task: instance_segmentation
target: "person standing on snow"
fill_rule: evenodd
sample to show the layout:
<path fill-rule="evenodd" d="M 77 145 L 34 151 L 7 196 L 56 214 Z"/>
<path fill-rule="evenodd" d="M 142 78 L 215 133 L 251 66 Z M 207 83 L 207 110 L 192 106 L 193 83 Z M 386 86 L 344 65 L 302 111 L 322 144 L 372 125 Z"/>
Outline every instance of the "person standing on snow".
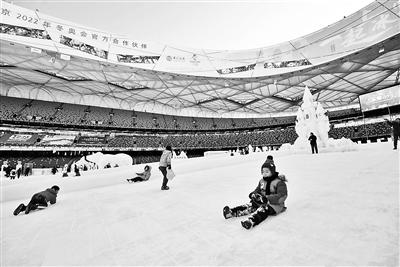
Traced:
<path fill-rule="evenodd" d="M 170 171 L 171 169 L 171 163 L 172 155 L 172 150 L 171 146 L 167 145 L 161 156 L 159 164 L 159 168 L 163 176 L 163 181 L 162 185 L 161 190 L 169 190 L 169 188 L 167 185 L 168 181 L 167 174 L 167 167 Z"/>
<path fill-rule="evenodd" d="M 392 149 L 396 150 L 397 149 L 397 145 L 400 133 L 400 118 L 395 119 L 397 120 L 391 121 L 390 121 L 386 119 L 385 120 L 391 127 L 392 125 L 392 130 L 393 140 L 394 148 Z"/>
<path fill-rule="evenodd" d="M 18 179 L 19 179 L 22 173 L 22 163 L 21 161 L 17 161 L 16 170 L 16 175 Z"/>
<path fill-rule="evenodd" d="M 310 142 L 311 147 L 312 151 L 312 154 L 314 154 L 314 150 L 317 155 L 318 153 L 317 138 L 311 131 L 310 137 L 308 139 Z"/>

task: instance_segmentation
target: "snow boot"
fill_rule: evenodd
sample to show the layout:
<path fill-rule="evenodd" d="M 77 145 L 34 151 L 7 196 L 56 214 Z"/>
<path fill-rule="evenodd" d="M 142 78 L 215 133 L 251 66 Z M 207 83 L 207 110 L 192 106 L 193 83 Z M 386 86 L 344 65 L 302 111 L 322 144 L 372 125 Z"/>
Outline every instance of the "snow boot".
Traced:
<path fill-rule="evenodd" d="M 231 209 L 227 206 L 226 205 L 223 209 L 223 215 L 225 219 L 228 219 L 233 217 Z"/>
<path fill-rule="evenodd" d="M 25 208 L 26 208 L 24 204 L 21 203 L 15 210 L 13 213 L 16 217 L 21 211 L 25 210 Z"/>
<path fill-rule="evenodd" d="M 29 214 L 30 211 L 34 209 L 33 208 L 31 204 L 29 204 L 26 206 L 25 213 L 25 214 Z"/>
<path fill-rule="evenodd" d="M 30 211 L 35 210 L 39 207 L 39 204 L 30 204 L 30 203 L 26 206 L 25 213 L 25 214 L 29 214 Z M 49 205 L 46 203 L 42 203 L 41 205 L 42 207 L 46 207 Z"/>
<path fill-rule="evenodd" d="M 248 220 L 242 221 L 241 222 L 242 226 L 247 229 L 250 229 L 253 225 L 252 221 L 249 219 Z"/>

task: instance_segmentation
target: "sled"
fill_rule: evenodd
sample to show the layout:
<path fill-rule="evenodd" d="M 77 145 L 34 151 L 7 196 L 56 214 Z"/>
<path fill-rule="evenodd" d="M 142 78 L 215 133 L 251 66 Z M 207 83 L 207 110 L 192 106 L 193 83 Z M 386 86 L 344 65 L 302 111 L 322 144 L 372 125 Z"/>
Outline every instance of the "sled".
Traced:
<path fill-rule="evenodd" d="M 176 176 L 173 170 L 171 169 L 167 169 L 167 179 L 170 180 L 171 180 Z"/>

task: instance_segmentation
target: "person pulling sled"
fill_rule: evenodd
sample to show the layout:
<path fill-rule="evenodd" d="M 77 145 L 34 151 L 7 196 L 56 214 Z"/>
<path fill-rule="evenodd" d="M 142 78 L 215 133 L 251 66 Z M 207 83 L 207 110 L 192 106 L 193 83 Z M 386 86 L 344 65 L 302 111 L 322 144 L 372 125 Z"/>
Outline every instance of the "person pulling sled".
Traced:
<path fill-rule="evenodd" d="M 285 203 L 288 193 L 286 183 L 287 181 L 285 175 L 280 175 L 275 169 L 275 165 L 268 163 L 263 163 L 261 173 L 263 177 L 259 182 L 257 188 L 249 194 L 250 203 L 232 208 L 225 206 L 223 209 L 223 216 L 227 219 L 234 217 L 238 217 L 252 214 L 247 220 L 241 221 L 242 226 L 247 229 L 249 229 L 257 225 L 263 221 L 269 216 L 276 215 L 285 211 L 286 210 Z"/>

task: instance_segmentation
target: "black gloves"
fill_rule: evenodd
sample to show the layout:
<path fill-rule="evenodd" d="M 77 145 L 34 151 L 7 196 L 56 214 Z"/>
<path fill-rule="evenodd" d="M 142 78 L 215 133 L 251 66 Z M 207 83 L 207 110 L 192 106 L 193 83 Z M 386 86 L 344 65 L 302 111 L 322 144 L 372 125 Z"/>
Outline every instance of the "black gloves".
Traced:
<path fill-rule="evenodd" d="M 268 202 L 268 198 L 266 196 L 262 196 L 261 201 L 262 199 L 262 203 L 267 204 Z"/>
<path fill-rule="evenodd" d="M 168 165 L 167 168 L 170 169 L 171 169 L 171 165 Z"/>
<path fill-rule="evenodd" d="M 253 192 L 249 194 L 249 198 L 251 199 L 251 202 L 253 202 L 257 204 L 267 204 L 268 202 L 268 198 L 265 196 L 260 195 L 262 194 L 254 193 Z"/>

